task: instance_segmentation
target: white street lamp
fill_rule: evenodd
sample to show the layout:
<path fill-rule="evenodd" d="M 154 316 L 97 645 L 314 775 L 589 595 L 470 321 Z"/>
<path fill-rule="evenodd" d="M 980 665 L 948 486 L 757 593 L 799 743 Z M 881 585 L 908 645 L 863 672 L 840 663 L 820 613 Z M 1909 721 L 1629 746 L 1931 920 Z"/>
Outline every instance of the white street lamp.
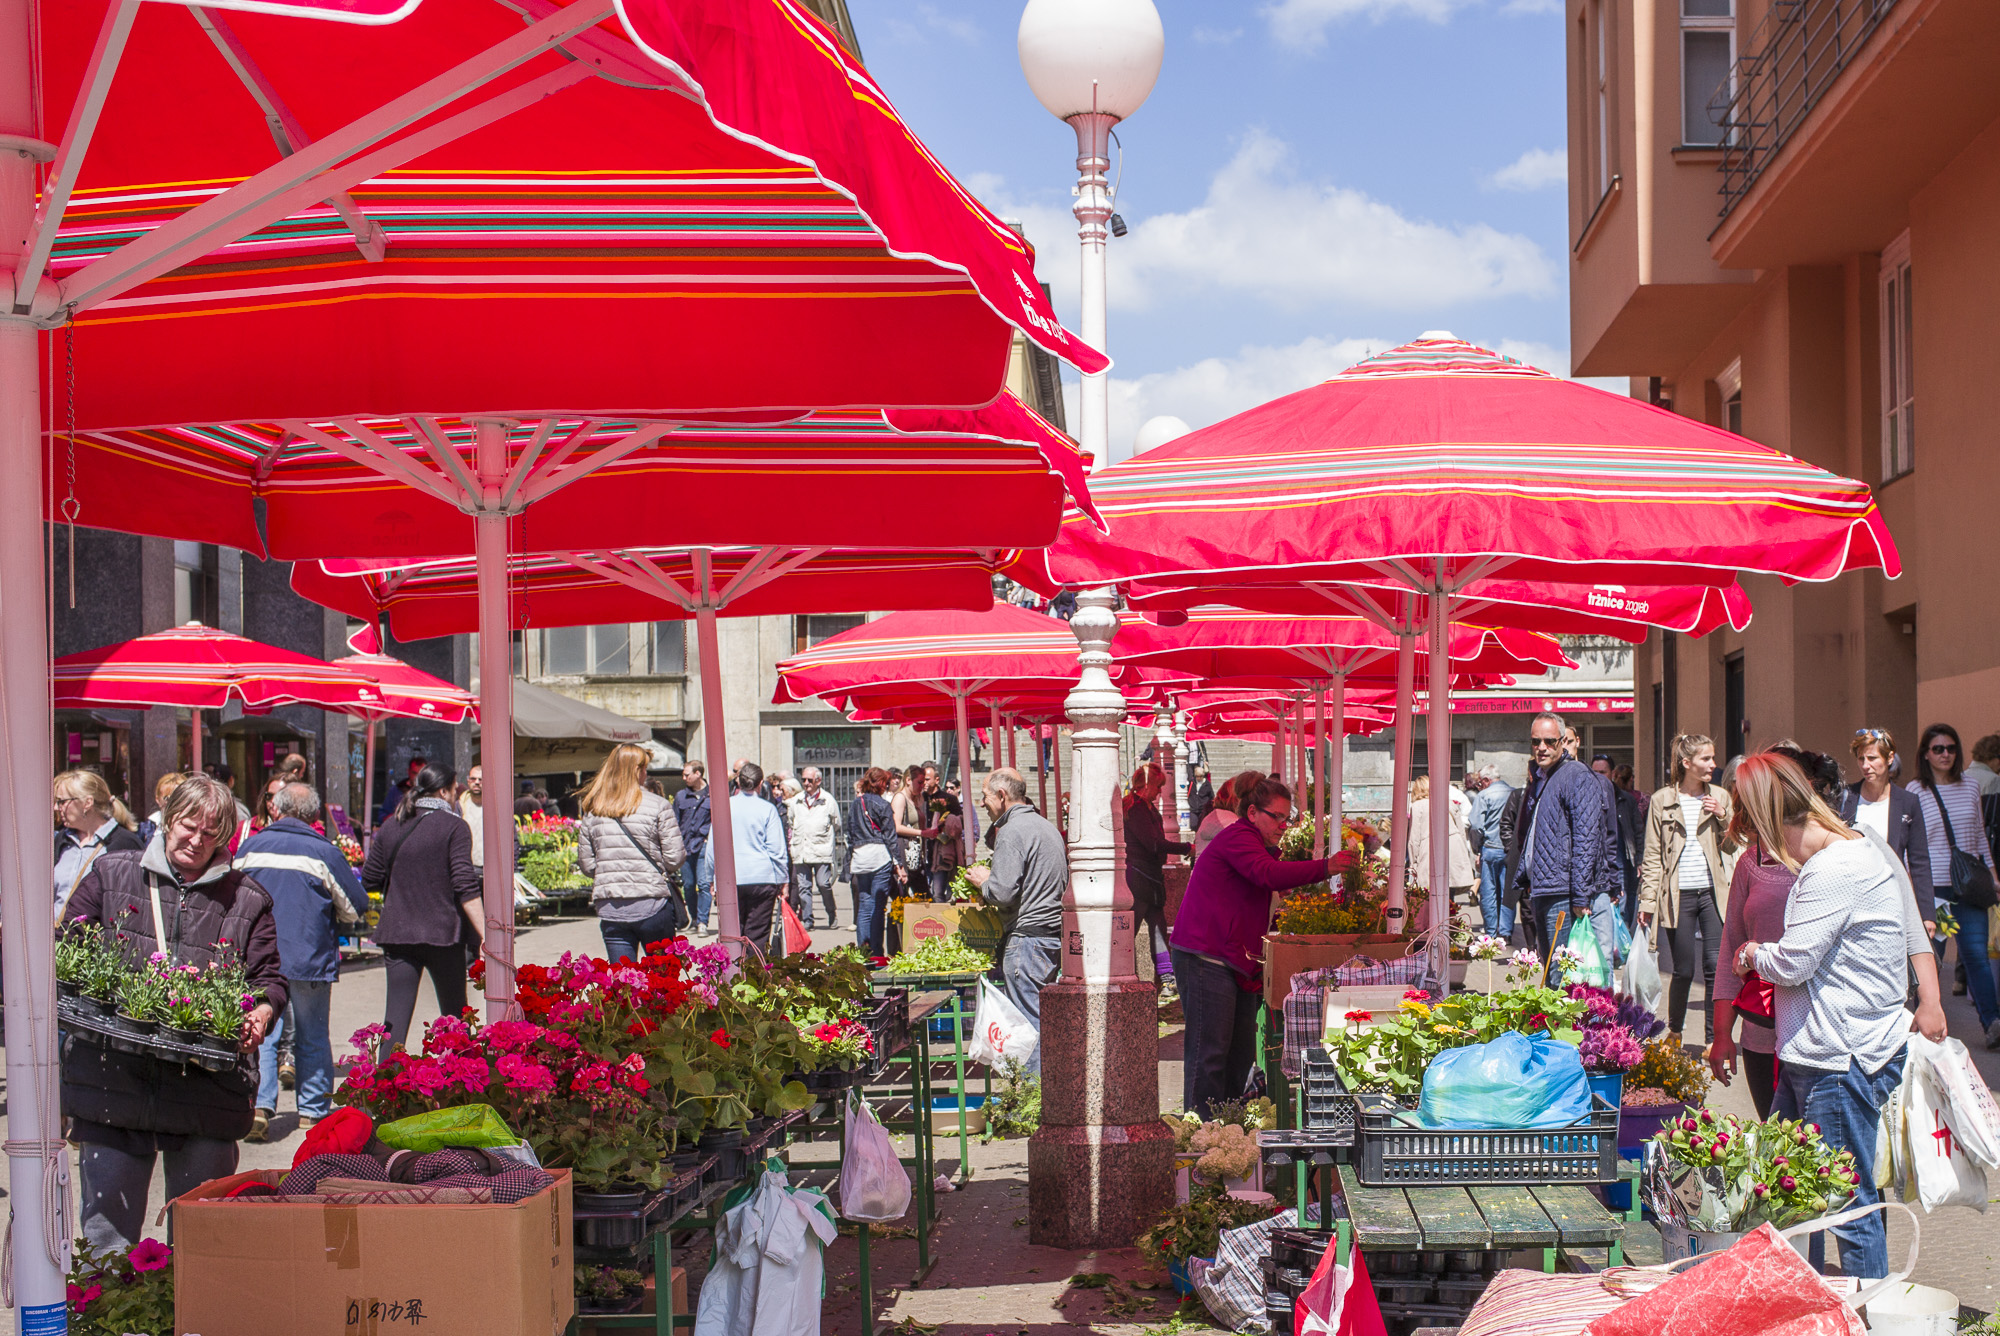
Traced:
<path fill-rule="evenodd" d="M 1151 92 L 1160 70 L 1164 47 L 1163 25 L 1151 0 L 1027 0 L 1018 32 L 1018 53 L 1028 83 L 1042 105 L 1074 128 L 1078 145 L 1077 217 L 1081 244 L 1081 333 L 1085 342 L 1100 350 L 1106 349 L 1105 231 L 1114 206 L 1110 187 L 1108 145 L 1112 127 L 1135 112 Z M 1101 373 L 1081 379 L 1079 440 L 1099 468 L 1109 461 L 1109 417 L 1106 375 Z"/>

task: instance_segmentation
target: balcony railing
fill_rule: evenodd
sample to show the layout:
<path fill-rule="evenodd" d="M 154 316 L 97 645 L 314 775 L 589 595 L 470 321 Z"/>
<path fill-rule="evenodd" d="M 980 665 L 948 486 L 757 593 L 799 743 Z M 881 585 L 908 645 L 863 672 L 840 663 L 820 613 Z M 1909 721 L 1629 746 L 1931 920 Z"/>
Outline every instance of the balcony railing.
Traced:
<path fill-rule="evenodd" d="M 1770 10 L 1740 49 L 1746 51 L 1709 104 L 1721 132 L 1721 218 L 1726 219 L 1801 126 L 1844 69 L 1862 52 L 1885 16 L 1894 8 L 1897 0 L 1773 0 Z"/>

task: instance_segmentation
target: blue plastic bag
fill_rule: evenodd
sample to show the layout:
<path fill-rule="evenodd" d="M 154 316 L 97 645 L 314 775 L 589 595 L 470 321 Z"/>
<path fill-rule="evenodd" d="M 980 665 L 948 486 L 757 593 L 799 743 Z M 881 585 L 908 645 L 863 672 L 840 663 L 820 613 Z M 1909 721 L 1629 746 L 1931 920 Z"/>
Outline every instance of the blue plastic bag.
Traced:
<path fill-rule="evenodd" d="M 1622 912 L 1614 913 L 1615 929 L 1615 964 L 1623 964 L 1630 961 L 1633 939 L 1632 932 Z"/>
<path fill-rule="evenodd" d="M 1592 1111 L 1589 1084 L 1576 1046 L 1539 1034 L 1531 1036 L 1511 1031 L 1490 1042 L 1449 1050 L 1436 1055 L 1425 1072 L 1416 1120 L 1419 1125 L 1436 1128 L 1563 1128 L 1586 1118 Z"/>

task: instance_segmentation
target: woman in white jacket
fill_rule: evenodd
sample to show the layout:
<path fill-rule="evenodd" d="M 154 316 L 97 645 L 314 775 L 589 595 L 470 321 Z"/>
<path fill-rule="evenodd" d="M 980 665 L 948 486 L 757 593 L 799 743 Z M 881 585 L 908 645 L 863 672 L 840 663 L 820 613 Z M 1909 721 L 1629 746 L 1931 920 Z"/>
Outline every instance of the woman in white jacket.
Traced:
<path fill-rule="evenodd" d="M 1457 786 L 1448 786 L 1449 820 L 1449 883 L 1452 894 L 1469 893 L 1478 885 L 1478 873 L 1467 836 L 1470 801 Z M 1418 776 L 1410 783 L 1409 834 L 1410 881 L 1426 889 L 1430 888 L 1431 866 L 1429 849 L 1430 823 L 1428 812 L 1431 788 L 1429 776 Z"/>
<path fill-rule="evenodd" d="M 669 801 L 644 789 L 648 754 L 637 745 L 619 744 L 578 797 L 578 869 L 593 878 L 592 898 L 609 961 L 640 958 L 647 944 L 673 937 L 689 920 L 680 896 L 678 872 L 685 858 L 678 822 Z"/>

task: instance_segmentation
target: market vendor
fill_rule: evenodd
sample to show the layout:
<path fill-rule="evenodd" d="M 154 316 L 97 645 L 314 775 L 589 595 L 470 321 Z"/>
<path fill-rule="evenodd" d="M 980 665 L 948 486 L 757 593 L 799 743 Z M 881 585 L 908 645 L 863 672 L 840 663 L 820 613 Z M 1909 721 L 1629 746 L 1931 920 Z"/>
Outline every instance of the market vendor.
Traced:
<path fill-rule="evenodd" d="M 1239 794 L 1242 818 L 1220 830 L 1197 860 L 1171 934 L 1171 951 L 1184 1013 L 1184 1109 L 1207 1114 L 1212 1104 L 1241 1098 L 1255 1054 L 1257 1008 L 1262 988 L 1262 939 L 1269 926 L 1273 894 L 1330 879 L 1348 865 L 1344 852 L 1327 859 L 1280 861 L 1273 850 L 1293 815 L 1291 790 L 1279 780 L 1266 778 Z"/>
<path fill-rule="evenodd" d="M 1886 847 L 1847 826 L 1815 792 L 1803 769 L 1785 756 L 1769 752 L 1743 757 L 1734 782 L 1742 819 L 1760 848 L 1799 875 L 1783 916 L 1783 935 L 1775 942 L 1744 941 L 1729 963 L 1740 977 L 1755 972 L 1772 983 L 1779 1072 L 1773 1109 L 1779 1116 L 1817 1123 L 1828 1143 L 1853 1154 L 1857 1176 L 1853 1206 L 1865 1206 L 1881 1199 L 1875 1180 L 1877 1133 L 1883 1104 L 1902 1079 L 1909 1031 L 1914 1028 L 1936 1041 L 1946 1037 L 1934 961 L 1912 894 L 1898 878 Z M 1835 1229 L 1843 1274 L 1867 1278 L 1886 1276 L 1888 1264 L 1885 1216 L 1878 1212 Z M 1921 1002 L 1913 1025 L 1905 1021 L 1906 984 L 1910 968 L 1916 968 Z"/>
<path fill-rule="evenodd" d="M 255 1055 L 273 1016 L 284 1010 L 287 994 L 270 897 L 247 873 L 232 869 L 227 847 L 239 820 L 232 790 L 211 776 L 195 774 L 175 788 L 164 803 L 160 830 L 143 852 L 109 853 L 95 861 L 68 901 L 63 923 L 99 923 L 130 971 L 144 969 L 158 952 L 177 965 L 208 966 L 241 957 L 251 989 L 240 1054 L 234 1067 L 218 1072 L 86 1042 L 76 1034 L 65 1035 L 61 1051 L 61 1101 L 80 1151 L 83 1238 L 97 1248 L 125 1250 L 140 1239 L 155 1156 L 163 1157 L 167 1200 L 237 1170 L 238 1142 L 251 1130 L 258 1077 Z"/>
<path fill-rule="evenodd" d="M 1060 976 L 1063 896 L 1069 879 L 1064 837 L 1028 800 L 1025 779 L 1018 770 L 1002 768 L 990 773 L 981 799 L 991 818 L 992 850 L 991 867 L 971 866 L 966 876 L 981 889 L 984 900 L 999 909 L 1004 923 L 1000 957 L 1002 985 L 1013 1004 L 1039 1028 L 1041 990 Z M 1031 1071 L 1039 1073 L 1040 1047 L 1028 1064 Z"/>

